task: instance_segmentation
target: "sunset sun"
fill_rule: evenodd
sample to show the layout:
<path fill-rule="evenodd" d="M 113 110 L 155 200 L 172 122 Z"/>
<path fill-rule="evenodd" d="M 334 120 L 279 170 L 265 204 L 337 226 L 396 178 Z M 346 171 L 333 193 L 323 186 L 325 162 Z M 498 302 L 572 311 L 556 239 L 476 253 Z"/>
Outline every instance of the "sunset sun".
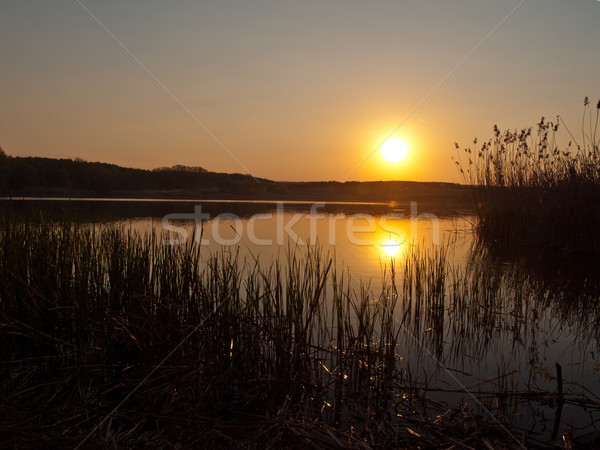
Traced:
<path fill-rule="evenodd" d="M 390 163 L 394 163 L 402 161 L 408 154 L 408 147 L 406 143 L 402 140 L 397 138 L 389 138 L 382 144 L 381 148 L 381 152 L 384 159 Z"/>

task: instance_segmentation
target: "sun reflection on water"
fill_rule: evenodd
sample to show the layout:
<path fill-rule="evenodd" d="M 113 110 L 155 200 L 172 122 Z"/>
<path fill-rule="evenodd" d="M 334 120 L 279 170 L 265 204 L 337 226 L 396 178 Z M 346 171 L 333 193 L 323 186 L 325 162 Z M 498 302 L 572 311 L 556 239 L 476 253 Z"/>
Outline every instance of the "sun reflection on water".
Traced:
<path fill-rule="evenodd" d="M 405 249 L 406 243 L 406 239 L 396 239 L 389 237 L 387 237 L 380 240 L 379 249 L 386 257 L 391 258 L 397 258 L 402 256 L 404 252 L 401 252 L 401 250 Z"/>

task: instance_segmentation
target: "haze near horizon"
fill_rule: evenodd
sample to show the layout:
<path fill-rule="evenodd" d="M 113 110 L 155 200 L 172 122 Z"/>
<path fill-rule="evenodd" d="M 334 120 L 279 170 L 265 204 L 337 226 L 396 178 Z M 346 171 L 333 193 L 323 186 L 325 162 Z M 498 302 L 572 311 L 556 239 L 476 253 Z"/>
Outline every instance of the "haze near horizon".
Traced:
<path fill-rule="evenodd" d="M 0 115 L 0 145 L 9 155 L 83 159 L 146 168 L 179 164 L 203 167 L 211 171 L 249 173 L 257 177 L 289 181 L 358 180 L 460 181 L 451 159 L 456 141 L 465 146 L 490 137 L 495 123 L 502 130 L 534 126 L 543 115 L 552 121 L 559 113 L 573 132 L 580 128 L 584 97 L 589 95 L 594 103 L 600 94 L 600 72 L 597 23 L 600 16 L 600 2 L 594 0 L 558 1 L 467 1 L 445 2 L 429 0 L 361 2 L 357 1 L 301 2 L 179 2 L 175 5 L 153 0 L 126 2 L 90 0 L 43 2 L 23 0 L 4 3 L 0 20 L 0 57 L 3 63 Z M 378 150 L 388 136 L 403 140 L 409 149 L 404 159 L 385 159 Z"/>

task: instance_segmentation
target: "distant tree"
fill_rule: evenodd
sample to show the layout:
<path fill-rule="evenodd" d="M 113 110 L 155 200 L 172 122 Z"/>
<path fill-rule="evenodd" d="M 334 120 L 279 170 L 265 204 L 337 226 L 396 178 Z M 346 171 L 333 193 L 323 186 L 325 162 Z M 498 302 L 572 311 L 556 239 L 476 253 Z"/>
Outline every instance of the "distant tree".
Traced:
<path fill-rule="evenodd" d="M 170 169 L 165 169 L 167 170 L 171 170 L 179 172 L 204 173 L 208 171 L 207 170 L 199 166 L 191 166 L 179 165 L 175 165 Z"/>
<path fill-rule="evenodd" d="M 68 172 L 64 169 L 58 166 L 47 168 L 46 173 L 46 182 L 48 186 L 55 187 L 65 187 L 70 185 L 70 181 Z"/>
<path fill-rule="evenodd" d="M 104 193 L 108 192 L 111 188 L 111 180 L 109 176 L 107 176 L 105 172 L 101 171 L 92 171 L 90 174 L 89 187 L 97 193 Z"/>
<path fill-rule="evenodd" d="M 6 189 L 8 185 L 8 181 L 10 174 L 10 169 L 4 165 L 0 164 L 0 191 L 2 191 Z M 0 161 L 1 163 L 1 158 Z"/>
<path fill-rule="evenodd" d="M 9 158 L 8 157 L 6 153 L 2 148 L 1 146 L 0 148 L 0 160 L 5 159 Z"/>
<path fill-rule="evenodd" d="M 9 187 L 15 189 L 22 189 L 36 184 L 36 169 L 28 164 L 19 163 L 15 166 L 10 175 L 9 180 Z"/>

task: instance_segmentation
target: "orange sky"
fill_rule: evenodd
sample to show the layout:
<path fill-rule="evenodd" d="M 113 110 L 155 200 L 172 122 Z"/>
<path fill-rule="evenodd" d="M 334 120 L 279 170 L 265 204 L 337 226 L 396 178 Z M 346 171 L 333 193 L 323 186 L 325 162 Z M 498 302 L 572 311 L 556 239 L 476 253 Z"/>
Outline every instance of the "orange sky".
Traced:
<path fill-rule="evenodd" d="M 467 146 L 474 137 L 489 138 L 494 124 L 503 129 L 533 126 L 543 114 L 550 119 L 561 113 L 572 130 L 580 128 L 584 96 L 589 95 L 595 104 L 600 95 L 599 2 L 595 0 L 540 0 L 516 1 L 452 1 L 426 0 L 365 2 L 353 0 L 287 2 L 275 1 L 182 2 L 94 0 L 43 2 L 23 0 L 3 4 L 0 19 L 0 145 L 9 155 L 81 158 L 143 168 L 177 165 L 198 165 L 214 171 L 243 172 L 277 180 L 404 180 L 459 181 L 451 160 L 454 140 Z M 402 163 L 387 164 L 375 149 L 395 129 L 412 150 Z"/>

